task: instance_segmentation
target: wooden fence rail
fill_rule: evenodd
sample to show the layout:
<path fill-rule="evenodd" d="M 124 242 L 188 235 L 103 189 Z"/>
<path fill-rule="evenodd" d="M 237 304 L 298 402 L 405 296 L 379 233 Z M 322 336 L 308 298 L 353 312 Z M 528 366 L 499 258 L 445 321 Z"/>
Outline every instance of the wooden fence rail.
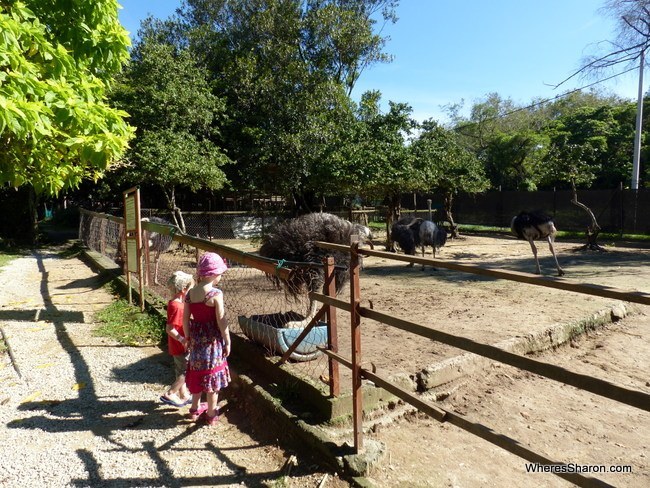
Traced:
<path fill-rule="evenodd" d="M 478 275 L 518 282 L 590 295 L 621 300 L 650 306 L 650 293 L 620 289 L 603 285 L 579 283 L 565 278 L 543 276 L 522 272 L 493 269 L 471 264 L 462 264 L 455 262 L 393 253 L 360 248 L 358 252 L 362 255 L 380 257 L 386 259 L 433 266 Z M 345 252 L 350 250 L 349 246 L 340 245 L 322 242 L 316 242 L 317 247 Z"/>
<path fill-rule="evenodd" d="M 542 362 L 523 356 L 515 354 L 493 346 L 477 342 L 467 338 L 450 334 L 364 307 L 359 307 L 359 314 L 364 317 L 424 337 L 503 363 L 585 390 L 590 392 L 650 412 L 650 394 L 630 389 L 602 380 L 585 375 L 573 372 L 558 366 Z M 313 293 L 309 296 L 323 303 L 349 311 L 349 303 L 320 294 Z"/>

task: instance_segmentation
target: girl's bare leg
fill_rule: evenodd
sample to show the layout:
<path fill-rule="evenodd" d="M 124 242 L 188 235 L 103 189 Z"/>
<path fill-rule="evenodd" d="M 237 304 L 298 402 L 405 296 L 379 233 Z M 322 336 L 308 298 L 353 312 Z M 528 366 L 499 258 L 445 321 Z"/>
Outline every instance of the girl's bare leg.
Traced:
<path fill-rule="evenodd" d="M 192 394 L 192 402 L 191 409 L 196 411 L 199 407 L 199 405 L 201 397 L 201 393 L 196 393 L 198 394 Z"/>
<path fill-rule="evenodd" d="M 218 392 L 210 392 L 206 394 L 208 407 L 207 412 L 207 417 L 213 417 L 217 414 Z"/>

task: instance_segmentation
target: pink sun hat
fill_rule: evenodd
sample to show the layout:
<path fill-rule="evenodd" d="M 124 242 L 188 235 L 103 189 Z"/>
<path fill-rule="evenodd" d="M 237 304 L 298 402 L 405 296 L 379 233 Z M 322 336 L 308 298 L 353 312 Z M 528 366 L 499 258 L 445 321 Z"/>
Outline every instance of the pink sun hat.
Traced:
<path fill-rule="evenodd" d="M 228 268 L 223 259 L 216 253 L 210 252 L 205 252 L 200 258 L 197 264 L 197 274 L 200 276 L 214 276 L 223 274 Z"/>

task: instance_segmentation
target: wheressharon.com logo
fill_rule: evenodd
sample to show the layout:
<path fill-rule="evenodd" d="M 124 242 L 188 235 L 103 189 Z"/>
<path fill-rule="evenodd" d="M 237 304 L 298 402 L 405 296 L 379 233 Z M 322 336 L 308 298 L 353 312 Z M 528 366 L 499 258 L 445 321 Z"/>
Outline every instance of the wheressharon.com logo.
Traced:
<path fill-rule="evenodd" d="M 561 464 L 552 464 L 526 463 L 526 472 L 531 473 L 607 473 L 632 473 L 632 467 L 628 465 L 614 465 L 610 466 L 600 465 L 586 465 L 573 463 Z"/>

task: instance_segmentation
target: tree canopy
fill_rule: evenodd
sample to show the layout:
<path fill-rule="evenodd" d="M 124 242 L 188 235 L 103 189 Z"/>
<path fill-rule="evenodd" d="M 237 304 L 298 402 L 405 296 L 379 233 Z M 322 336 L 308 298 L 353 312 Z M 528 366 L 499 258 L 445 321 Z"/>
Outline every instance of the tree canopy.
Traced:
<path fill-rule="evenodd" d="M 97 179 L 123 154 L 132 135 L 132 129 L 124 120 L 127 114 L 110 106 L 105 100 L 110 82 L 128 58 L 129 38 L 117 18 L 117 0 L 98 2 L 92 0 L 43 2 L 35 0 L 15 1 L 0 1 L 0 140 L 3 150 L 0 154 L 0 183 L 16 186 L 30 185 L 39 193 L 54 195 L 67 188 L 74 188 L 85 178 Z"/>
<path fill-rule="evenodd" d="M 159 43 L 152 37 L 146 37 L 135 47 L 133 59 L 119 80 L 113 95 L 115 103 L 131 114 L 131 122 L 137 127 L 136 136 L 131 147 L 127 153 L 126 164 L 117 170 L 118 180 L 136 183 L 144 181 L 157 186 L 163 191 L 169 209 L 183 229 L 182 219 L 175 198 L 177 187 L 183 187 L 191 191 L 203 189 L 221 189 L 226 183 L 226 177 L 221 167 L 230 162 L 221 147 L 219 127 L 223 123 L 225 107 L 223 101 L 212 93 L 206 70 L 197 66 L 188 50 L 178 50 L 172 45 Z"/>

